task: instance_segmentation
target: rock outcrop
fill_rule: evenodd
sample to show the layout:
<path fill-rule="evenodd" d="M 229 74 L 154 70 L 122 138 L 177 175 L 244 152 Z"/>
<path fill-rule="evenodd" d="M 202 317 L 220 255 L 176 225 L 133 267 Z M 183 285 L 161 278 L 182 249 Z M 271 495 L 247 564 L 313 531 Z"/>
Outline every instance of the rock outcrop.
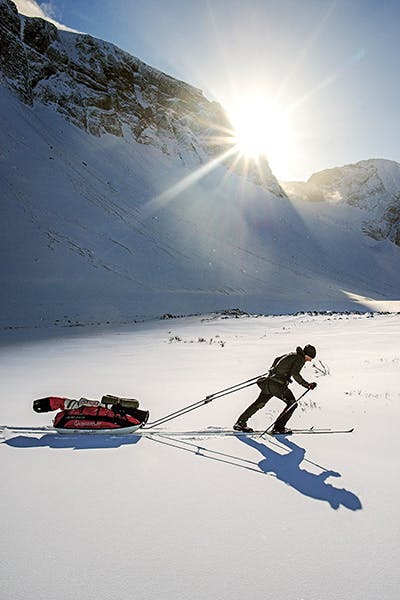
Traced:
<path fill-rule="evenodd" d="M 153 68 L 111 44 L 87 35 L 58 30 L 54 25 L 42 19 L 21 16 L 11 0 L 0 0 L 0 75 L 7 86 L 16 92 L 22 101 L 29 104 L 40 103 L 53 107 L 67 119 L 90 134 L 97 136 L 108 134 L 123 136 L 130 133 L 138 143 L 154 145 L 167 155 L 178 156 L 185 166 L 195 167 L 226 151 L 228 147 L 224 141 L 231 126 L 225 112 L 218 103 L 207 100 L 200 90 Z M 269 167 L 268 162 L 263 160 L 261 176 L 254 169 L 245 175 L 252 181 L 279 196 L 286 196 Z M 237 162 L 232 160 L 226 166 L 231 168 Z M 234 166 L 236 173 L 241 166 Z"/>

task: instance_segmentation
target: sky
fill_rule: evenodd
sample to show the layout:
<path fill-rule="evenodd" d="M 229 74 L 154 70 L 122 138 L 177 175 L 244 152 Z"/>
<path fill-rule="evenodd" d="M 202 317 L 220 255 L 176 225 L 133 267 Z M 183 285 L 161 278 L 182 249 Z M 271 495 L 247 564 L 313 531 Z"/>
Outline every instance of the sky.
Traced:
<path fill-rule="evenodd" d="M 317 171 L 370 158 L 383 158 L 400 161 L 399 139 L 400 73 L 400 2 L 396 0 L 281 0 L 101 0 L 52 0 L 38 3 L 33 0 L 16 0 L 19 11 L 32 16 L 44 16 L 73 30 L 86 33 L 113 43 L 152 66 L 202 89 L 207 98 L 220 102 L 231 116 L 244 118 L 253 115 L 260 123 L 259 108 L 268 116 L 269 141 L 266 153 L 274 174 L 281 180 L 305 180 Z"/>

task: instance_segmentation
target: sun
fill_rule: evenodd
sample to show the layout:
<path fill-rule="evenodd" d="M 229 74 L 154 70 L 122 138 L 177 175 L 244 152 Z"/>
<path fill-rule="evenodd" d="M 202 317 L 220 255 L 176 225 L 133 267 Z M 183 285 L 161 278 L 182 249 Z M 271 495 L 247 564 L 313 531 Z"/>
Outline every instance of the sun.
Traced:
<path fill-rule="evenodd" d="M 289 147 L 293 145 L 293 133 L 288 112 L 280 108 L 263 95 L 244 95 L 228 108 L 228 114 L 234 130 L 233 137 L 233 142 L 236 146 L 239 153 L 248 158 L 256 158 L 265 155 L 269 161 L 276 164 L 284 161 L 285 152 L 288 153 Z"/>

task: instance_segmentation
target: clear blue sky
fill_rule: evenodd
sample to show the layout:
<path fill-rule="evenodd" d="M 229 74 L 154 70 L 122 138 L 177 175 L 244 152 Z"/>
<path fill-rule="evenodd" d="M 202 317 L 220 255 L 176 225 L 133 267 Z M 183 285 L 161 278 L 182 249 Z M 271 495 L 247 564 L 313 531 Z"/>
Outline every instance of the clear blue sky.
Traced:
<path fill-rule="evenodd" d="M 276 164 L 270 157 L 271 166 L 281 180 L 306 179 L 315 171 L 368 158 L 385 158 L 400 161 L 400 0 L 124 0 L 53 0 L 39 3 L 42 9 L 63 24 L 113 43 L 151 65 L 202 89 L 208 98 L 216 99 L 228 107 L 232 98 L 246 94 L 246 90 L 262 87 L 282 110 L 288 110 L 295 140 Z"/>

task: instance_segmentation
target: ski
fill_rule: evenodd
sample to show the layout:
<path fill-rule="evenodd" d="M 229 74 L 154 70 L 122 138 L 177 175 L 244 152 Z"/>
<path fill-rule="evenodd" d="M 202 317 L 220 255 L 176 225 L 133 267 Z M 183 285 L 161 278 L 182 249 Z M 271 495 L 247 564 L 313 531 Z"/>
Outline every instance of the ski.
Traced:
<path fill-rule="evenodd" d="M 39 434 L 46 433 L 56 433 L 56 429 L 52 426 L 22 426 L 4 425 L 0 425 L 0 433 L 8 432 L 25 433 Z"/>
<path fill-rule="evenodd" d="M 104 430 L 99 429 L 95 430 L 83 430 L 66 429 L 62 430 L 49 426 L 25 427 L 0 425 L 0 433 L 17 433 L 30 435 L 51 434 L 73 435 L 92 434 L 109 436 L 120 435 L 131 435 L 150 436 L 160 434 L 175 437 L 186 437 L 190 438 L 199 437 L 228 436 L 233 436 L 237 437 L 248 436 L 260 437 L 263 434 L 273 437 L 284 435 L 290 436 L 294 435 L 321 434 L 327 434 L 352 433 L 355 428 L 343 429 L 315 428 L 314 427 L 303 429 L 292 429 L 291 433 L 283 434 L 274 434 L 271 432 L 265 432 L 261 430 L 256 430 L 252 432 L 242 432 L 231 429 L 217 428 L 209 428 L 202 430 L 172 431 L 159 429 L 133 428 L 110 429 Z"/>
<path fill-rule="evenodd" d="M 303 429 L 294 429 L 289 433 L 283 433 L 283 434 L 268 432 L 260 432 L 270 436 L 275 437 L 281 435 L 288 435 L 288 436 L 292 435 L 313 434 L 337 434 L 341 433 L 345 434 L 346 433 L 348 434 L 354 432 L 354 427 L 347 429 L 319 429 L 315 428 Z"/>
<path fill-rule="evenodd" d="M 256 430 L 252 432 L 243 432 L 230 429 L 217 428 L 215 429 L 210 428 L 203 430 L 184 431 L 150 430 L 141 430 L 137 432 L 141 435 L 158 435 L 156 434 L 168 435 L 172 437 L 201 437 L 224 436 L 228 436 L 243 437 L 241 436 L 259 437 L 265 432 L 261 430 Z M 312 427 L 305 429 L 293 429 L 289 434 L 278 434 L 268 433 L 264 434 L 273 437 L 281 435 L 323 434 L 353 433 L 354 428 L 344 429 L 316 428 Z"/>
<path fill-rule="evenodd" d="M 241 437 L 245 436 L 250 437 L 261 437 L 265 432 L 261 430 L 256 430 L 252 432 L 244 432 L 228 429 L 207 429 L 203 430 L 185 431 L 150 430 L 148 431 L 144 430 L 137 432 L 141 435 L 158 435 L 156 434 L 168 435 L 172 437 L 202 437 L 225 436 L 230 436 Z M 269 435 L 271 437 L 276 437 L 280 435 L 288 435 L 286 436 L 309 434 L 325 434 L 352 433 L 355 428 L 343 429 L 320 429 L 311 427 L 313 428 L 301 429 L 295 429 L 291 430 L 291 433 L 283 434 L 275 434 L 267 432 L 265 435 Z"/>

